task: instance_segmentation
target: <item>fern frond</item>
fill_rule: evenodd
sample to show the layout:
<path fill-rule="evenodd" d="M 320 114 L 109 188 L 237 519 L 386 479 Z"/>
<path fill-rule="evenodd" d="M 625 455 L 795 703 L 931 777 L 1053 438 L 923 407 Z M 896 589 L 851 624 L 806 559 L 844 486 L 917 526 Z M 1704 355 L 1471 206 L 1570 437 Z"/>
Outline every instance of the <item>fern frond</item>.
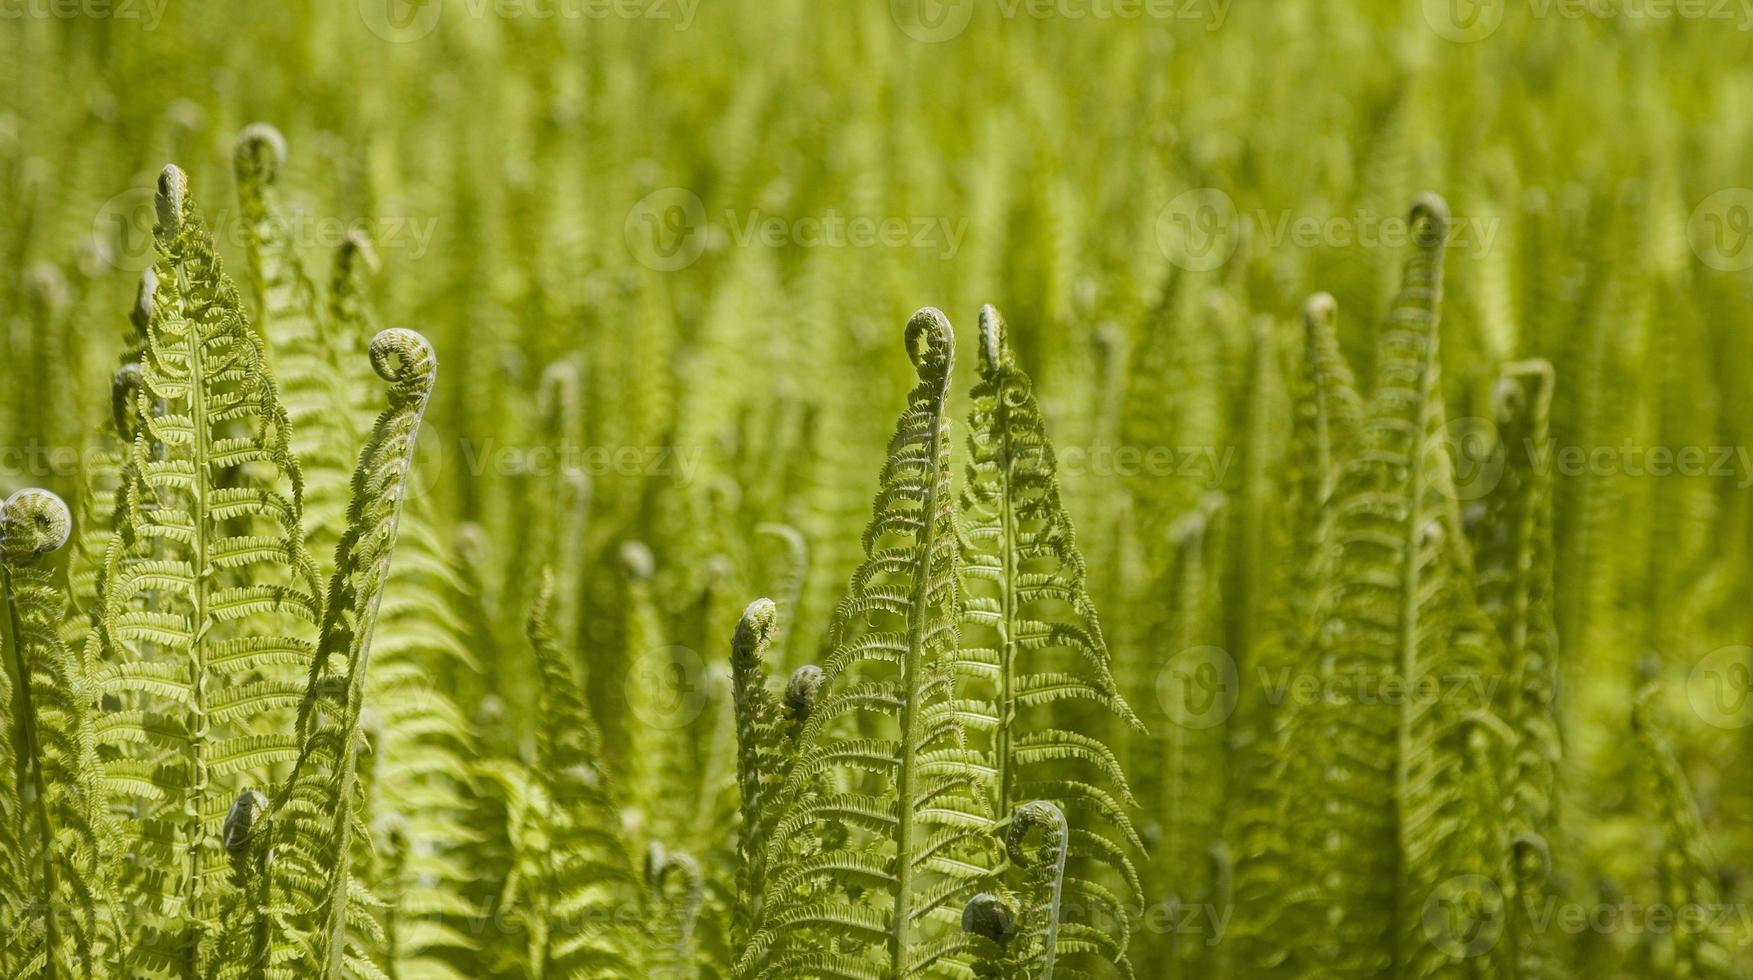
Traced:
<path fill-rule="evenodd" d="M 1493 390 L 1493 418 L 1497 439 L 1491 458 L 1503 471 L 1484 503 L 1484 512 L 1475 531 L 1479 608 L 1496 626 L 1505 652 L 1502 714 L 1513 735 L 1502 781 L 1509 829 L 1512 835 L 1510 931 L 1516 950 L 1518 969 L 1531 979 L 1563 975 L 1559 953 L 1552 939 L 1527 916 L 1542 901 L 1559 832 L 1557 781 L 1563 754 L 1557 699 L 1559 682 L 1553 579 L 1554 566 L 1552 473 L 1540 455 L 1549 450 L 1553 370 L 1544 360 L 1505 365 Z"/>
<path fill-rule="evenodd" d="M 115 750 L 106 767 L 106 789 L 130 818 L 119 822 L 127 890 L 137 897 L 141 915 L 129 946 L 134 976 L 206 974 L 230 884 L 218 876 L 221 821 L 238 792 L 271 781 L 274 768 L 297 753 L 289 733 L 301 666 L 309 662 L 321 616 L 317 570 L 302 541 L 302 475 L 290 448 L 289 422 L 268 369 L 261 341 L 244 316 L 234 287 L 224 273 L 180 169 L 170 165 L 158 180 L 153 294 L 134 412 L 139 420 L 122 474 L 116 509 L 116 532 L 99 582 L 100 619 L 93 667 L 101 695 L 122 707 L 122 723 L 109 728 L 99 743 Z"/>
<path fill-rule="evenodd" d="M 652 936 L 652 952 L 645 965 L 646 975 L 677 980 L 694 980 L 699 974 L 695 935 L 696 924 L 705 900 L 705 876 L 699 862 L 685 853 L 668 851 L 654 842 L 647 851 L 646 876 L 656 913 L 650 929 Z"/>
<path fill-rule="evenodd" d="M 1444 438 L 1436 353 L 1447 207 L 1428 194 L 1415 203 L 1411 219 L 1414 245 L 1377 356 L 1378 382 L 1358 438 L 1358 452 L 1344 465 L 1334 496 L 1328 579 L 1317 603 L 1319 667 L 1323 681 L 1357 685 L 1334 689 L 1296 722 L 1309 755 L 1290 773 L 1301 793 L 1315 792 L 1342 816 L 1308 816 L 1327 832 L 1298 858 L 1308 864 L 1300 879 L 1314 886 L 1315 919 L 1324 914 L 1329 928 L 1316 945 L 1322 968 L 1334 976 L 1370 976 L 1391 967 L 1422 978 L 1487 964 L 1427 938 L 1424 917 L 1427 905 L 1459 874 L 1496 875 L 1501 847 L 1478 772 L 1482 676 L 1494 667 L 1489 630 L 1474 605 Z M 1365 698 L 1367 686 L 1397 684 L 1397 698 Z"/>
<path fill-rule="evenodd" d="M 329 562 L 346 523 L 352 448 L 360 443 L 360 422 L 366 417 L 355 393 L 371 390 L 365 378 L 345 369 L 349 349 L 331 321 L 297 251 L 293 220 L 281 198 L 277 182 L 288 153 L 286 139 L 271 125 L 257 122 L 239 132 L 233 154 L 249 282 L 258 312 L 257 327 L 266 339 L 292 432 L 290 444 L 305 477 L 306 537 L 324 575 L 332 573 Z M 354 257 L 350 240 L 337 263 L 344 265 Z"/>
<path fill-rule="evenodd" d="M 784 699 L 796 726 L 794 751 L 767 816 L 765 902 L 738 957 L 737 977 L 783 976 L 802 972 L 825 976 L 906 978 L 954 972 L 966 959 L 967 941 L 952 924 L 981 877 L 982 833 L 991 823 L 986 784 L 993 772 L 966 743 L 953 686 L 969 665 L 957 654 L 958 586 L 947 399 L 955 343 L 948 320 L 937 310 L 925 309 L 911 317 L 904 336 L 918 379 L 895 429 L 863 542 L 868 557 L 854 574 L 834 619 L 827 664 L 795 673 Z"/>
<path fill-rule="evenodd" d="M 981 358 L 969 424 L 969 461 L 961 501 L 963 636 L 983 687 L 993 692 L 980 726 L 992 730 L 995 813 L 1009 813 L 1027 793 L 1052 779 L 1077 795 L 1049 800 L 1077 818 L 1080 828 L 1110 837 L 1110 846 L 1096 850 L 1080 845 L 1073 855 L 1082 865 L 1065 885 L 1074 905 L 1096 916 L 1110 887 L 1098 879 L 1119 881 L 1127 907 L 1141 903 L 1136 871 L 1125 851 L 1138 839 L 1128 815 L 1115 801 L 1132 804 L 1132 795 L 1118 760 L 1107 744 L 1080 731 L 1100 730 L 1109 719 L 1143 730 L 1115 683 L 1097 614 L 1087 589 L 1084 563 L 1060 496 L 1055 457 L 1029 377 L 1018 365 L 999 312 L 989 305 L 981 311 Z M 1064 677 L 1050 700 L 1042 697 L 1053 675 Z M 1117 919 L 1126 913 L 1117 907 L 1106 912 Z"/>
<path fill-rule="evenodd" d="M 39 949 L 12 960 L 13 975 L 62 978 L 107 976 L 108 957 L 116 951 L 110 930 L 116 913 L 101 852 L 108 829 L 99 789 L 97 750 L 90 725 L 97 701 L 79 658 L 58 633 L 68 600 L 55 582 L 47 556 L 65 544 L 71 532 L 71 514 L 62 500 L 46 490 L 20 490 L 0 504 L 0 595 L 6 606 L 0 622 L 0 654 L 10 695 L 7 714 L 12 722 L 6 734 L 15 751 L 15 792 L 5 795 L 29 813 L 0 814 L 15 817 L 33 855 L 17 880 L 30 891 L 31 921 L 10 927 L 19 936 L 41 930 Z M 41 969 L 24 969 L 23 963 L 41 959 Z M 15 951 L 19 945 L 11 938 L 0 941 Z"/>
<path fill-rule="evenodd" d="M 975 974 L 995 980 L 1052 980 L 1061 954 L 1094 953 L 1124 964 L 1124 947 L 1097 927 L 1062 923 L 1071 835 L 1064 811 L 1049 801 L 1031 801 L 1015 808 L 1004 830 L 1005 851 L 1013 867 L 1022 869 L 1024 880 L 1019 891 L 1020 913 L 1002 898 L 988 893 L 975 896 L 963 910 L 963 930 L 987 939 Z M 1090 943 L 1086 937 L 1101 937 L 1109 941 Z M 1089 975 L 1074 969 L 1072 975 Z"/>
<path fill-rule="evenodd" d="M 275 797 L 271 816 L 277 841 L 270 867 L 276 899 L 290 907 L 289 926 L 321 978 L 349 977 L 349 962 L 367 957 L 355 933 L 352 859 L 362 837 L 354 837 L 363 795 L 358 783 L 358 754 L 373 632 L 390 569 L 417 436 L 436 376 L 437 362 L 431 346 L 415 332 L 397 329 L 384 331 L 371 341 L 370 363 L 389 387 L 388 407 L 378 418 L 355 471 L 347 529 L 339 545 L 322 630 L 297 724 L 299 753 L 291 775 Z"/>

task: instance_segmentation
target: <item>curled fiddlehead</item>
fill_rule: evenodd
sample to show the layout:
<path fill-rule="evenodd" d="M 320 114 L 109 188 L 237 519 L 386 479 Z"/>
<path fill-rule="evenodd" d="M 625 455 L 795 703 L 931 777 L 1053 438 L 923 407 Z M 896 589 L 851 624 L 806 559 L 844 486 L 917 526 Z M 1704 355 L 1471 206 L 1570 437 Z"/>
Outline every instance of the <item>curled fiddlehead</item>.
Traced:
<path fill-rule="evenodd" d="M 695 926 L 705 899 L 705 876 L 700 863 L 688 854 L 670 851 L 653 841 L 648 848 L 646 867 L 647 884 L 657 908 L 652 931 L 655 949 L 647 968 L 653 976 L 677 980 L 692 980 L 698 972 L 695 962 L 694 936 Z"/>
<path fill-rule="evenodd" d="M 10 832 L 0 832 L 0 845 L 10 836 L 23 847 L 14 857 L 26 858 L 14 869 L 22 898 L 33 911 L 17 934 L 0 941 L 0 962 L 22 951 L 11 967 L 22 976 L 25 964 L 40 959 L 44 977 L 95 977 L 96 959 L 114 945 L 107 868 L 102 856 L 107 822 L 100 791 L 98 762 L 91 736 L 95 699 L 79 657 L 63 640 L 59 630 L 68 603 L 54 576 L 48 557 L 67 543 L 73 526 L 69 509 L 57 495 L 29 487 L 12 494 L 0 506 L 0 653 L 0 718 L 11 721 L 4 734 L 14 754 L 10 785 L 0 798 L 0 821 L 12 820 Z"/>

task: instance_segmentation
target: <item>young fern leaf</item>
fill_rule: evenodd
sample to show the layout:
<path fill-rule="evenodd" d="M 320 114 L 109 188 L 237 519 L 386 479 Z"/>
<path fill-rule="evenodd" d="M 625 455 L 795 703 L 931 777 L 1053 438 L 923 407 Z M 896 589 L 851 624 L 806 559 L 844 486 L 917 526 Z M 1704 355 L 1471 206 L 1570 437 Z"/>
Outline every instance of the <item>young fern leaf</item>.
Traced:
<path fill-rule="evenodd" d="M 218 863 L 221 823 L 238 791 L 271 778 L 270 768 L 296 758 L 299 746 L 288 717 L 304 693 L 297 677 L 312 655 L 321 606 L 316 568 L 301 540 L 302 476 L 289 446 L 289 423 L 266 365 L 260 338 L 250 327 L 216 255 L 180 169 L 170 165 L 158 178 L 155 283 L 134 413 L 138 420 L 116 498 L 116 533 L 100 576 L 94 669 L 100 694 L 121 706 L 97 725 L 97 741 L 115 756 L 106 762 L 105 791 L 125 806 L 129 819 L 118 822 L 118 841 L 129 873 L 122 885 L 141 901 L 126 969 L 132 977 L 194 977 L 207 975 L 228 887 Z"/>
<path fill-rule="evenodd" d="M 957 656 L 957 543 L 951 487 L 948 394 L 954 347 L 950 323 L 929 307 L 910 318 L 904 339 L 919 380 L 895 429 L 863 542 L 867 553 L 835 615 L 826 666 L 799 668 L 784 696 L 796 728 L 794 752 L 768 805 L 763 901 L 734 970 L 738 978 L 809 976 L 869 980 L 964 973 L 970 941 L 954 924 L 983 872 L 978 863 L 991 819 L 985 781 L 993 774 L 980 753 L 966 746 L 960 723 L 967 707 L 952 698 L 956 679 L 975 669 Z M 858 724 L 861 713 L 882 724 L 876 735 L 866 734 Z"/>
<path fill-rule="evenodd" d="M 106 976 L 105 957 L 113 950 L 108 928 L 115 913 L 100 852 L 105 825 L 91 723 L 95 700 L 78 657 L 58 634 L 67 600 L 55 582 L 46 556 L 68 541 L 72 517 L 60 498 L 45 490 L 25 489 L 0 503 L 0 595 L 6 606 L 0 621 L 0 674 L 10 688 L 8 736 L 15 750 L 15 791 L 5 795 L 24 804 L 21 820 L 32 855 L 18 882 L 29 884 L 33 914 L 29 922 L 11 924 L 7 934 L 0 934 L 0 963 L 9 967 L 8 976 L 62 978 Z"/>
<path fill-rule="evenodd" d="M 1144 727 L 1116 687 L 1096 611 L 1087 591 L 1085 567 L 1060 496 L 1055 458 L 1028 375 L 1016 363 L 1000 313 L 989 305 L 981 310 L 981 360 L 969 423 L 967 480 L 961 497 L 962 577 L 965 634 L 961 656 L 973 664 L 995 694 L 981 712 L 992 719 L 994 812 L 1009 813 L 1023 800 L 1048 799 L 1075 817 L 1080 827 L 1069 836 L 1078 865 L 1065 884 L 1072 904 L 1089 915 L 1115 921 L 1143 900 L 1130 852 L 1143 849 L 1125 809 L 1136 804 L 1115 751 L 1085 731 L 1102 729 L 1104 720 L 1117 720 L 1141 733 Z M 1104 952 L 1115 965 L 1127 970 L 1123 942 Z M 1110 718 L 1097 721 L 1072 713 L 1091 706 Z"/>
<path fill-rule="evenodd" d="M 541 587 L 529 615 L 527 631 L 540 670 L 535 764 L 531 773 L 531 832 L 522 836 L 519 859 L 524 901 L 529 905 L 528 975 L 546 978 L 635 976 L 643 937 L 627 925 L 626 909 L 643 909 L 641 881 L 621 828 L 621 816 L 600 763 L 600 738 L 586 707 L 583 688 L 569 659 L 556 646 L 548 617 L 553 587 L 552 575 L 544 569 Z"/>
<path fill-rule="evenodd" d="M 319 643 L 297 725 L 300 750 L 289 779 L 276 796 L 270 816 L 277 842 L 270 867 L 276 899 L 290 909 L 290 936 L 275 936 L 274 943 L 297 942 L 308 975 L 327 979 L 374 973 L 355 930 L 364 917 L 357 907 L 352 859 L 367 836 L 356 828 L 363 797 L 358 777 L 358 756 L 372 638 L 397 539 L 397 530 L 418 433 L 436 376 L 437 362 L 431 347 L 417 332 L 395 329 L 382 331 L 370 344 L 370 363 L 389 387 L 388 406 L 378 419 L 356 467 L 347 529 L 339 545 Z"/>
<path fill-rule="evenodd" d="M 129 321 L 129 329 L 120 362 L 112 378 L 110 404 L 96 435 L 95 445 L 82 454 L 81 490 L 73 553 L 69 565 L 71 599 L 81 616 L 68 619 L 68 638 L 86 641 L 90 630 L 100 625 L 101 619 L 96 599 L 114 529 L 117 496 L 127 450 L 139 421 L 136 416 L 142 373 L 140 363 L 146 340 L 157 279 L 150 266 L 141 275 Z"/>
<path fill-rule="evenodd" d="M 474 727 L 453 697 L 454 683 L 478 677 L 481 669 L 458 611 L 468 589 L 453 560 L 433 529 L 427 497 L 409 488 L 399 523 L 395 561 L 390 584 L 380 606 L 367 679 L 367 726 L 375 729 L 368 783 L 370 823 L 385 859 L 369 879 L 393 908 L 385 918 L 384 967 L 392 975 L 450 977 L 468 969 L 481 942 L 465 924 L 481 914 L 471 894 L 479 885 L 461 857 L 482 845 L 481 825 L 468 810 L 477 787 L 471 765 L 481 755 Z M 377 267 L 369 238 L 352 231 L 336 252 L 328 294 L 327 318 L 336 350 L 353 351 L 378 332 L 367 296 L 368 277 Z M 333 386 L 350 401 L 332 405 L 344 425 L 371 410 L 354 392 L 376 388 L 375 384 L 354 384 L 352 366 L 368 358 L 346 357 L 339 366 L 345 378 Z"/>
<path fill-rule="evenodd" d="M 1284 690 L 1298 676 L 1314 676 L 1318 671 L 1318 651 L 1312 639 L 1315 597 L 1325 576 L 1316 561 L 1328 555 L 1322 544 L 1331 533 L 1332 493 L 1343 465 L 1351 457 L 1363 410 L 1349 367 L 1339 349 L 1335 331 L 1337 308 L 1331 295 L 1318 292 L 1303 306 L 1303 337 L 1291 407 L 1291 427 L 1280 486 L 1284 499 L 1274 541 L 1290 554 L 1285 568 L 1275 572 L 1265 611 L 1270 622 L 1259 645 L 1251 651 L 1254 672 Z M 1242 956 L 1254 969 L 1298 971 L 1296 959 L 1309 953 L 1285 936 L 1313 936 L 1323 928 L 1305 893 L 1286 893 L 1286 882 L 1296 880 L 1298 861 L 1311 849 L 1310 821 L 1293 818 L 1303 801 L 1303 790 L 1287 776 L 1289 762 L 1300 753 L 1291 735 L 1291 705 L 1266 698 L 1266 686 L 1244 685 L 1239 707 L 1245 740 L 1238 769 L 1237 807 L 1232 811 L 1241 852 L 1234 881 L 1239 911 L 1236 933 Z"/>
<path fill-rule="evenodd" d="M 986 892 L 976 896 L 964 908 L 963 929 L 991 941 L 975 969 L 976 975 L 997 980 L 1052 980 L 1061 952 L 1070 953 L 1106 946 L 1110 941 L 1090 928 L 1062 922 L 1070 832 L 1064 812 L 1050 801 L 1031 801 L 1016 808 L 1004 830 L 1005 851 L 1012 865 L 1023 870 L 1024 880 L 1021 890 L 1024 905 L 1020 915 L 1003 899 Z M 1037 831 L 1040 843 L 1033 846 Z"/>
<path fill-rule="evenodd" d="M 1501 478 L 1487 499 L 1481 527 L 1476 531 L 1479 605 L 1496 625 L 1505 650 L 1509 686 L 1504 720 L 1516 733 L 1516 748 L 1506 780 L 1516 830 L 1550 836 L 1555 823 L 1556 779 L 1562 756 L 1556 707 L 1558 652 L 1553 600 L 1552 476 L 1539 457 L 1549 443 L 1554 371 L 1545 360 L 1505 365 L 1493 392 L 1496 450 L 1503 454 Z"/>

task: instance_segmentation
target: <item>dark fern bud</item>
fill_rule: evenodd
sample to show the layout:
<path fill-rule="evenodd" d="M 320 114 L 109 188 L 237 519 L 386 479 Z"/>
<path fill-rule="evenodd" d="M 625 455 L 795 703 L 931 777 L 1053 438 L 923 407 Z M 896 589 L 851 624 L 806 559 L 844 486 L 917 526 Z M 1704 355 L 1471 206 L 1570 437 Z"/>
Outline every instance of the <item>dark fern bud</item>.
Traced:
<path fill-rule="evenodd" d="M 807 716 L 815 703 L 820 689 L 825 679 L 822 669 L 814 664 L 807 664 L 800 667 L 792 674 L 787 686 L 784 697 L 784 706 L 800 721 Z"/>
<path fill-rule="evenodd" d="M 1000 898 L 990 893 L 981 893 L 976 895 L 965 905 L 962 916 L 962 929 L 966 932 L 984 937 L 1003 946 L 1016 933 L 1016 915 L 1012 908 Z"/>
<path fill-rule="evenodd" d="M 222 831 L 222 842 L 227 852 L 235 855 L 249 845 L 258 821 L 266 810 L 270 801 L 260 791 L 250 790 L 239 795 L 230 808 L 224 821 Z"/>

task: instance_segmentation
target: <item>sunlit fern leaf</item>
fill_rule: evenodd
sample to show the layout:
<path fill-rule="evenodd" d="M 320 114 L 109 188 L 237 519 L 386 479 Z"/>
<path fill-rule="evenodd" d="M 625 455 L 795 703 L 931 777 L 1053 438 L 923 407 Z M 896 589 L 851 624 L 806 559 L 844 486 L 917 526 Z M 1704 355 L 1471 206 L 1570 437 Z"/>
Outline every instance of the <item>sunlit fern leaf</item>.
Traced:
<path fill-rule="evenodd" d="M 92 665 L 100 693 L 120 707 L 97 724 L 97 741 L 116 757 L 106 763 L 105 789 L 127 818 L 118 822 L 126 876 L 119 884 L 137 901 L 128 970 L 134 977 L 199 976 L 209 972 L 220 910 L 230 889 L 219 848 L 220 824 L 239 790 L 271 780 L 272 770 L 298 756 L 291 724 L 322 611 L 316 567 L 302 541 L 302 475 L 289 447 L 289 423 L 268 370 L 261 341 L 244 316 L 234 288 L 222 269 L 180 169 L 170 165 L 158 179 L 153 295 L 135 411 L 138 418 L 116 499 L 116 534 L 98 582 L 101 619 Z"/>
<path fill-rule="evenodd" d="M 948 391 L 955 343 L 944 314 L 928 307 L 910 318 L 904 338 L 919 379 L 895 428 L 864 540 L 867 559 L 856 571 L 835 615 L 826 666 L 800 668 L 785 696 L 798 724 L 794 751 L 769 802 L 764 901 L 736 965 L 736 977 L 811 976 L 857 978 L 965 975 L 970 938 L 958 929 L 960 912 L 982 875 L 992 770 L 963 737 L 963 716 L 979 714 L 953 696 L 956 680 L 979 668 L 958 655 L 957 542 L 951 484 Z"/>
<path fill-rule="evenodd" d="M 270 817 L 275 843 L 269 866 L 273 900 L 285 922 L 285 933 L 272 935 L 273 944 L 297 943 L 308 975 L 334 980 L 354 975 L 353 965 L 368 955 L 359 930 L 366 918 L 355 899 L 354 853 L 369 836 L 358 832 L 363 794 L 357 776 L 371 642 L 397 539 L 397 531 L 420 427 L 436 376 L 437 362 L 429 343 L 411 330 L 385 330 L 372 340 L 369 359 L 379 376 L 389 384 L 388 408 L 379 416 L 355 470 L 347 530 L 339 546 L 319 643 L 297 724 L 299 752 L 290 777 L 274 796 Z"/>
<path fill-rule="evenodd" d="M 627 541 L 620 550 L 621 569 L 625 582 L 625 623 L 623 633 L 628 671 L 621 688 L 627 709 L 614 717 L 626 749 L 615 771 L 625 789 L 635 839 L 646 843 L 676 840 L 684 830 L 681 808 L 670 805 L 669 794 L 694 782 L 693 726 L 700 722 L 703 677 L 696 672 L 699 663 L 692 651 L 668 641 L 664 618 L 656 603 L 653 580 L 656 570 L 655 558 L 643 542 Z"/>
<path fill-rule="evenodd" d="M 600 742 L 571 659 L 556 647 L 548 618 L 552 593 L 552 578 L 546 572 L 529 618 L 528 632 L 542 680 L 538 695 L 536 756 L 529 776 L 530 798 L 519 842 L 520 898 L 529 935 L 527 972 L 540 977 L 614 977 L 634 975 L 643 949 L 641 879 L 621 828 L 621 816 L 600 763 Z"/>
<path fill-rule="evenodd" d="M 1656 876 L 1662 907 L 1676 912 L 1672 928 L 1651 930 L 1640 967 L 1654 980 L 1726 980 L 1743 976 L 1728 951 L 1749 941 L 1739 917 L 1723 916 L 1718 867 L 1689 784 L 1658 711 L 1655 687 L 1640 692 L 1634 704 L 1632 718 L 1648 812 L 1660 834 Z"/>
<path fill-rule="evenodd" d="M 1516 945 L 1517 967 L 1528 978 L 1562 976 L 1557 943 L 1527 915 L 1541 903 L 1559 832 L 1557 778 L 1563 761 L 1558 708 L 1558 649 L 1554 614 L 1552 476 L 1543 454 L 1549 451 L 1553 371 L 1546 361 L 1530 361 L 1504 365 L 1493 392 L 1494 440 L 1475 449 L 1487 451 L 1479 479 L 1495 479 L 1471 535 L 1475 542 L 1479 607 L 1495 624 L 1504 649 L 1505 690 L 1497 692 L 1504 720 L 1513 733 L 1506 770 L 1501 778 L 1512 843 L 1510 936 Z"/>
<path fill-rule="evenodd" d="M 0 504 L 0 595 L 6 606 L 0 625 L 0 651 L 10 692 L 8 736 L 16 753 L 16 798 L 26 805 L 21 822 L 32 840 L 28 865 L 33 921 L 25 928 L 34 933 L 40 928 L 40 947 L 24 959 L 43 961 L 37 969 L 25 970 L 14 960 L 12 975 L 60 978 L 108 976 L 105 965 L 115 949 L 111 929 L 116 912 L 101 851 L 106 829 L 91 722 L 96 700 L 76 652 L 63 642 L 59 631 L 67 600 L 55 581 L 47 556 L 68 541 L 72 520 L 64 502 L 50 492 L 26 488 Z"/>
<path fill-rule="evenodd" d="M 1060 497 L 1054 452 L 1028 375 L 1018 366 L 999 312 L 989 305 L 981 311 L 981 360 L 969 423 L 967 479 L 961 497 L 963 648 L 959 655 L 978 671 L 972 681 L 991 696 L 978 713 L 991 731 L 994 803 L 996 813 L 1008 813 L 1024 800 L 1048 798 L 1078 821 L 1072 848 L 1078 866 L 1065 885 L 1071 904 L 1108 925 L 1142 900 L 1130 852 L 1142 847 L 1125 808 L 1135 803 L 1115 751 L 1089 732 L 1103 728 L 1088 721 L 1089 706 L 1141 731 L 1143 727 L 1115 685 L 1097 613 L 1087 591 L 1084 563 Z"/>
<path fill-rule="evenodd" d="M 1012 866 L 1020 870 L 1021 881 L 1013 901 L 987 892 L 974 896 L 963 909 L 962 929 L 987 941 L 977 945 L 980 955 L 974 973 L 992 980 L 1052 980 L 1060 966 L 1060 956 L 1110 950 L 1115 938 L 1097 926 L 1065 922 L 1067 867 L 1070 845 L 1070 830 L 1064 812 L 1050 801 L 1030 801 L 1017 807 L 1004 827 L 1004 848 Z M 1061 977 L 1094 975 L 1072 968 L 1056 974 Z"/>
<path fill-rule="evenodd" d="M 254 123 L 238 134 L 233 155 L 249 281 L 259 318 L 257 326 L 267 340 L 271 362 L 292 427 L 291 445 L 305 476 L 305 524 L 309 544 L 324 574 L 330 573 L 333 550 L 345 526 L 352 447 L 360 442 L 360 424 L 370 411 L 353 412 L 358 392 L 370 391 L 365 378 L 346 372 L 343 363 L 353 351 L 342 345 L 349 339 L 362 343 L 366 337 L 344 338 L 338 334 L 298 253 L 295 218 L 283 202 L 276 182 L 287 157 L 287 143 L 279 131 L 266 123 Z M 342 263 L 358 258 L 356 249 L 344 245 Z"/>

